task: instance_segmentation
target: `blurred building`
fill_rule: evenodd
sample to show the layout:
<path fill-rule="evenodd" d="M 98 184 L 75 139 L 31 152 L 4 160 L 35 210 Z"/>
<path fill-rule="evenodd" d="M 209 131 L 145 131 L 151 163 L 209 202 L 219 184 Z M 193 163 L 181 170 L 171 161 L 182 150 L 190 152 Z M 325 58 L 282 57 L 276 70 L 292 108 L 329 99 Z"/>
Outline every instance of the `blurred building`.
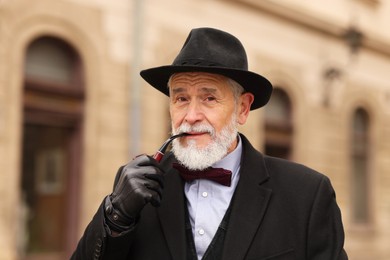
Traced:
<path fill-rule="evenodd" d="M 351 259 L 362 260 L 374 259 L 382 260 L 390 258 L 390 64 L 390 2 L 383 0 L 333 0 L 323 1 L 285 0 L 157 0 L 108 1 L 86 0 L 0 0 L 0 259 L 68 259 L 80 236 L 106 194 L 110 193 L 117 168 L 139 153 L 154 153 L 169 134 L 170 128 L 167 99 L 142 81 L 138 74 L 141 69 L 171 63 L 192 28 L 205 26 L 223 29 L 237 36 L 247 49 L 250 69 L 266 76 L 276 88 L 268 106 L 252 113 L 246 126 L 241 129 L 258 149 L 265 153 L 303 163 L 329 176 L 336 191 L 346 230 L 346 248 Z"/>

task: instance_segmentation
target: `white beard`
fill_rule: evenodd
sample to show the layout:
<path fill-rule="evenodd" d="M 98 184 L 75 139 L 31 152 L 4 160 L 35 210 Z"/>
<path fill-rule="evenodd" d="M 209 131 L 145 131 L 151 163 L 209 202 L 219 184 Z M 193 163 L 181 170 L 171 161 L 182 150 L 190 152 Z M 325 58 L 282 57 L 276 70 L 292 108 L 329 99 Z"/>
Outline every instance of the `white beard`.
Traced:
<path fill-rule="evenodd" d="M 223 128 L 219 134 L 216 134 L 215 129 L 210 124 L 206 123 L 191 125 L 184 123 L 177 128 L 173 130 L 173 134 L 176 134 L 184 132 L 208 132 L 212 139 L 210 144 L 202 148 L 197 147 L 195 140 L 191 140 L 187 142 L 187 146 L 183 146 L 177 138 L 172 143 L 172 151 L 179 162 L 190 170 L 202 170 L 211 166 L 226 156 L 230 147 L 237 137 L 238 131 L 237 122 L 235 113 L 233 113 L 230 122 L 225 126 Z"/>

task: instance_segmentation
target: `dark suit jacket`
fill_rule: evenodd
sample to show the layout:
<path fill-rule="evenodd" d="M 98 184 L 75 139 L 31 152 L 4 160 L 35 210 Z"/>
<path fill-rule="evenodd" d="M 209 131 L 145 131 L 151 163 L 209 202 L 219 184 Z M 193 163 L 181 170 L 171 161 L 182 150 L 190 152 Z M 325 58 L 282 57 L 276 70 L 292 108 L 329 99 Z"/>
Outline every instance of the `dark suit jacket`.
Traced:
<path fill-rule="evenodd" d="M 225 239 L 223 253 L 223 260 L 297 259 L 324 260 L 347 259 L 343 246 L 344 240 L 344 234 L 340 211 L 335 199 L 335 194 L 330 182 L 327 177 L 304 166 L 284 160 L 262 155 L 252 147 L 247 139 L 242 134 L 243 150 L 240 179 L 232 201 L 232 210 Z M 134 229 L 119 237 L 112 237 L 108 235 L 104 227 L 104 213 L 102 204 L 81 239 L 72 259 L 110 259 L 163 260 L 167 259 L 178 260 L 185 260 L 186 256 L 185 211 L 185 197 L 183 193 L 183 183 L 177 172 L 169 166 L 175 160 L 173 154 L 165 155 L 162 163 L 166 169 L 165 184 L 162 203 L 159 209 L 147 204 L 141 214 L 139 222 Z"/>

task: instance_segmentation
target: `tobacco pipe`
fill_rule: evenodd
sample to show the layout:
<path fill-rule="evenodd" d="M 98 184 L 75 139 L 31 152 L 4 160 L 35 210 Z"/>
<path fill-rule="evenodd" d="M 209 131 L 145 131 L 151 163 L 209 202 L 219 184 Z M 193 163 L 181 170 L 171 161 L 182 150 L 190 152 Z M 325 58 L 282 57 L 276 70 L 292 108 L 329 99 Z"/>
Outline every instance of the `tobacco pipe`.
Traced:
<path fill-rule="evenodd" d="M 181 134 L 174 135 L 167 139 L 163 144 L 153 156 L 154 159 L 158 162 L 160 162 L 169 144 L 175 139 L 179 137 L 190 135 L 187 133 L 179 133 Z"/>

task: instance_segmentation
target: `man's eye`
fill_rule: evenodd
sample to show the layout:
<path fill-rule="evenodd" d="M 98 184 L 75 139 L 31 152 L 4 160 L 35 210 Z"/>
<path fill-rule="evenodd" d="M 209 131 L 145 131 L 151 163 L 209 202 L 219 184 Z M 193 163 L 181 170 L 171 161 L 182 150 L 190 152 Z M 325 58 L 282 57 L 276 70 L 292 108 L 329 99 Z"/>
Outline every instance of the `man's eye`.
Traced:
<path fill-rule="evenodd" d="M 216 99 L 216 98 L 212 96 L 209 96 L 205 98 L 205 101 L 211 102 L 209 101 L 215 101 Z"/>
<path fill-rule="evenodd" d="M 184 102 L 185 102 L 188 100 L 184 97 L 177 97 L 176 100 L 176 102 L 181 102 L 179 103 Z"/>

